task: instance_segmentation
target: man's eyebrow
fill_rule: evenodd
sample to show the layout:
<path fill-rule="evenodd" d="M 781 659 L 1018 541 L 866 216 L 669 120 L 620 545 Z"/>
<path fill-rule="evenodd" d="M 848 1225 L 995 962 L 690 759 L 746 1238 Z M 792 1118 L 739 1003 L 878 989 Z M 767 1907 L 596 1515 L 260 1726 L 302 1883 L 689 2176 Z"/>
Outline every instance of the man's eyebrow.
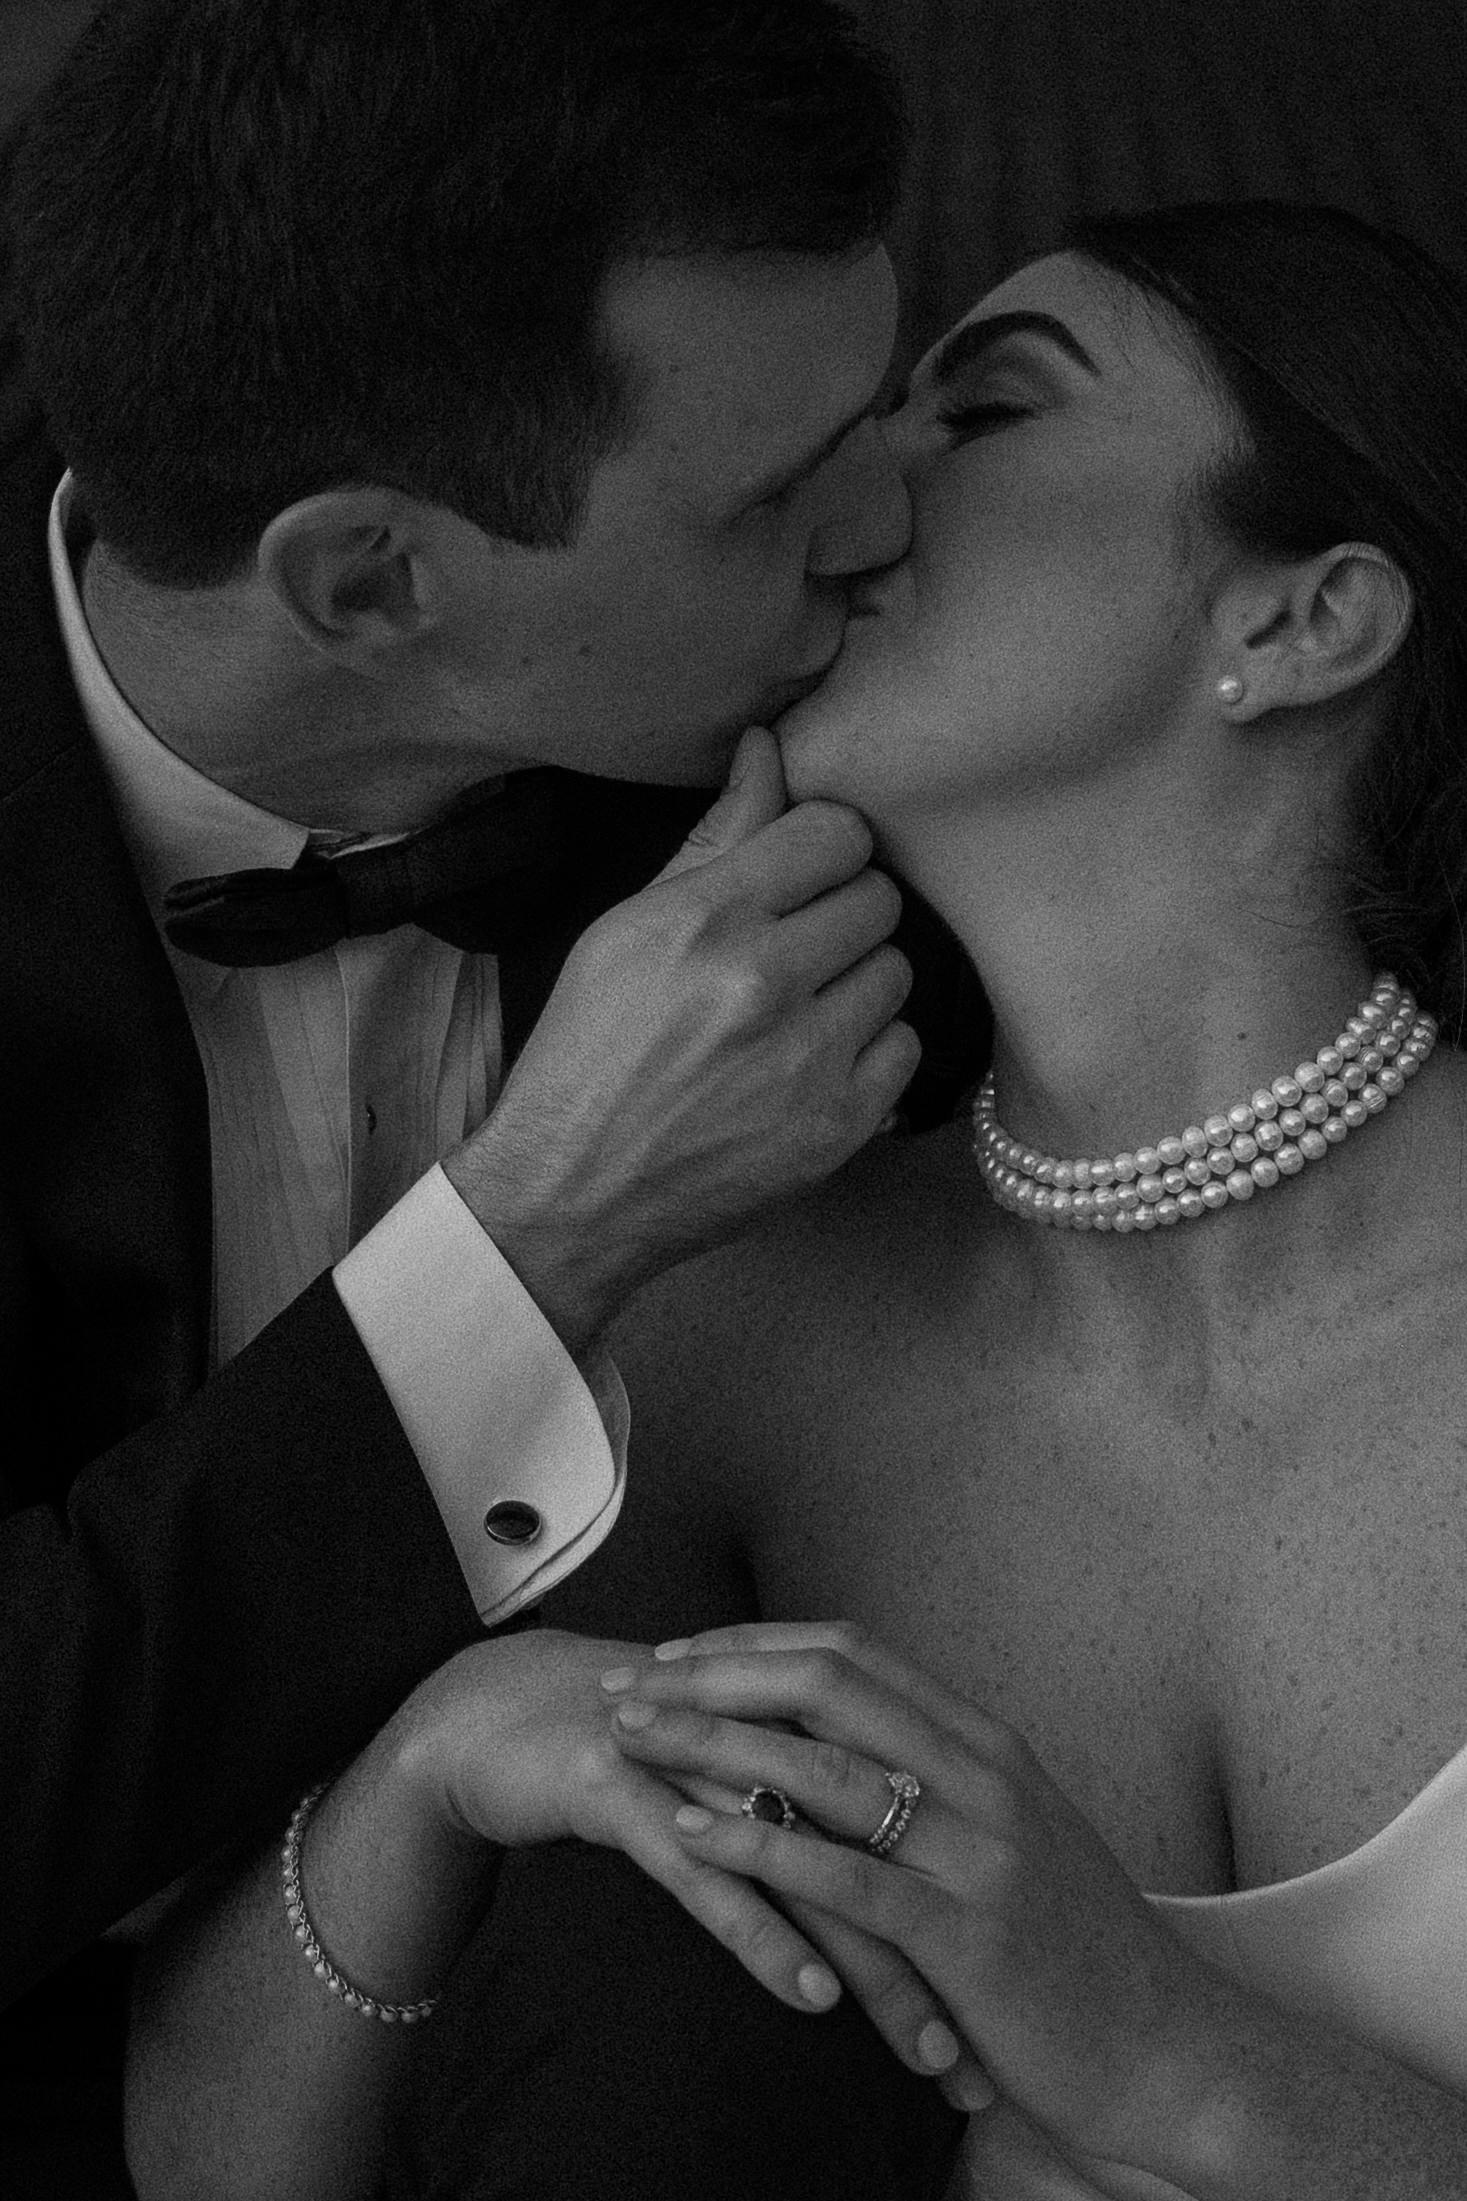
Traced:
<path fill-rule="evenodd" d="M 876 415 L 878 405 L 874 397 L 846 418 L 811 452 L 773 472 L 746 492 L 745 502 L 751 507 L 800 483 L 816 472 L 862 422 Z"/>
<path fill-rule="evenodd" d="M 1030 334 L 1046 339 L 1094 377 L 1101 373 L 1090 354 L 1066 324 L 1053 315 L 1037 311 L 1014 310 L 964 324 L 943 343 L 924 379 L 941 391 L 966 369 L 1012 335 Z"/>

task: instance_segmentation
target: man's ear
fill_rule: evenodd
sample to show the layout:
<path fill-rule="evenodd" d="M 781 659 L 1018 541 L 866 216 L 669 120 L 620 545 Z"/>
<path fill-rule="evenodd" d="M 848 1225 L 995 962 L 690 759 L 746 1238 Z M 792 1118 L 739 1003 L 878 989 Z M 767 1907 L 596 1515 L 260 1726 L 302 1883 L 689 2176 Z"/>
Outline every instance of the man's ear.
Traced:
<path fill-rule="evenodd" d="M 1316 706 L 1359 690 L 1394 659 L 1409 630 L 1415 606 L 1411 587 L 1397 565 L 1373 545 L 1340 544 L 1307 560 L 1238 576 L 1215 608 L 1221 693 L 1229 721 L 1242 723 L 1276 709 Z"/>
<path fill-rule="evenodd" d="M 256 555 L 259 575 L 302 638 L 338 662 L 366 672 L 435 625 L 439 611 L 437 582 L 424 531 L 415 524 L 416 506 L 391 490 L 368 488 L 324 492 L 300 501 L 277 514 L 262 534 Z"/>

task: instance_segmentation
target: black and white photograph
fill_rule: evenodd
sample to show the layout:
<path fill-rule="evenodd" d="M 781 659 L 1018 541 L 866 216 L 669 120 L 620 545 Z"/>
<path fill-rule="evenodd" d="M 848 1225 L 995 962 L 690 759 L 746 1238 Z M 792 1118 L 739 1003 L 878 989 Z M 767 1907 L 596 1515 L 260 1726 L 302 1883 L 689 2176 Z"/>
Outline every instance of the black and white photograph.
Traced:
<path fill-rule="evenodd" d="M 1467 8 L 1422 0 L 0 0 L 0 2196 L 27 2201 L 1467 2201 Z"/>

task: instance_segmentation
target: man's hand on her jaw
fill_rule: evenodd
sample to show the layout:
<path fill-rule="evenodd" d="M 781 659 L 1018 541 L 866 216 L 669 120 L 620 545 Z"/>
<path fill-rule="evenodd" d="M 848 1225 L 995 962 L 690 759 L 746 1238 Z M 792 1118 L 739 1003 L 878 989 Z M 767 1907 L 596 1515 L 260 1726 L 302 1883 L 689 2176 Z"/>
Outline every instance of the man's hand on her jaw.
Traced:
<path fill-rule="evenodd" d="M 485 1126 L 443 1164 L 449 1177 L 573 1352 L 584 1347 L 641 1281 L 733 1233 L 767 1207 L 813 1184 L 841 1165 L 883 1125 L 916 1068 L 920 1043 L 898 1015 L 911 984 L 910 965 L 887 941 L 901 912 L 898 888 L 870 865 L 871 835 L 853 810 L 820 801 L 789 808 L 774 737 L 760 727 L 744 735 L 728 788 L 656 881 L 583 934 Z"/>

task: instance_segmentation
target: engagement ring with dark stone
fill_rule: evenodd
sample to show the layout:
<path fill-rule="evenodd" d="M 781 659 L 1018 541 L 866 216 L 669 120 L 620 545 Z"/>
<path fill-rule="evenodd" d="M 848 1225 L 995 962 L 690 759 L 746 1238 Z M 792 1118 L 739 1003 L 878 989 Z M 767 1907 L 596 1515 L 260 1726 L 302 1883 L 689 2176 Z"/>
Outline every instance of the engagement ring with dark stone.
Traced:
<path fill-rule="evenodd" d="M 743 1815 L 792 1831 L 796 1824 L 796 1813 L 785 1793 L 776 1787 L 757 1785 L 750 1790 L 741 1803 L 740 1810 Z"/>

